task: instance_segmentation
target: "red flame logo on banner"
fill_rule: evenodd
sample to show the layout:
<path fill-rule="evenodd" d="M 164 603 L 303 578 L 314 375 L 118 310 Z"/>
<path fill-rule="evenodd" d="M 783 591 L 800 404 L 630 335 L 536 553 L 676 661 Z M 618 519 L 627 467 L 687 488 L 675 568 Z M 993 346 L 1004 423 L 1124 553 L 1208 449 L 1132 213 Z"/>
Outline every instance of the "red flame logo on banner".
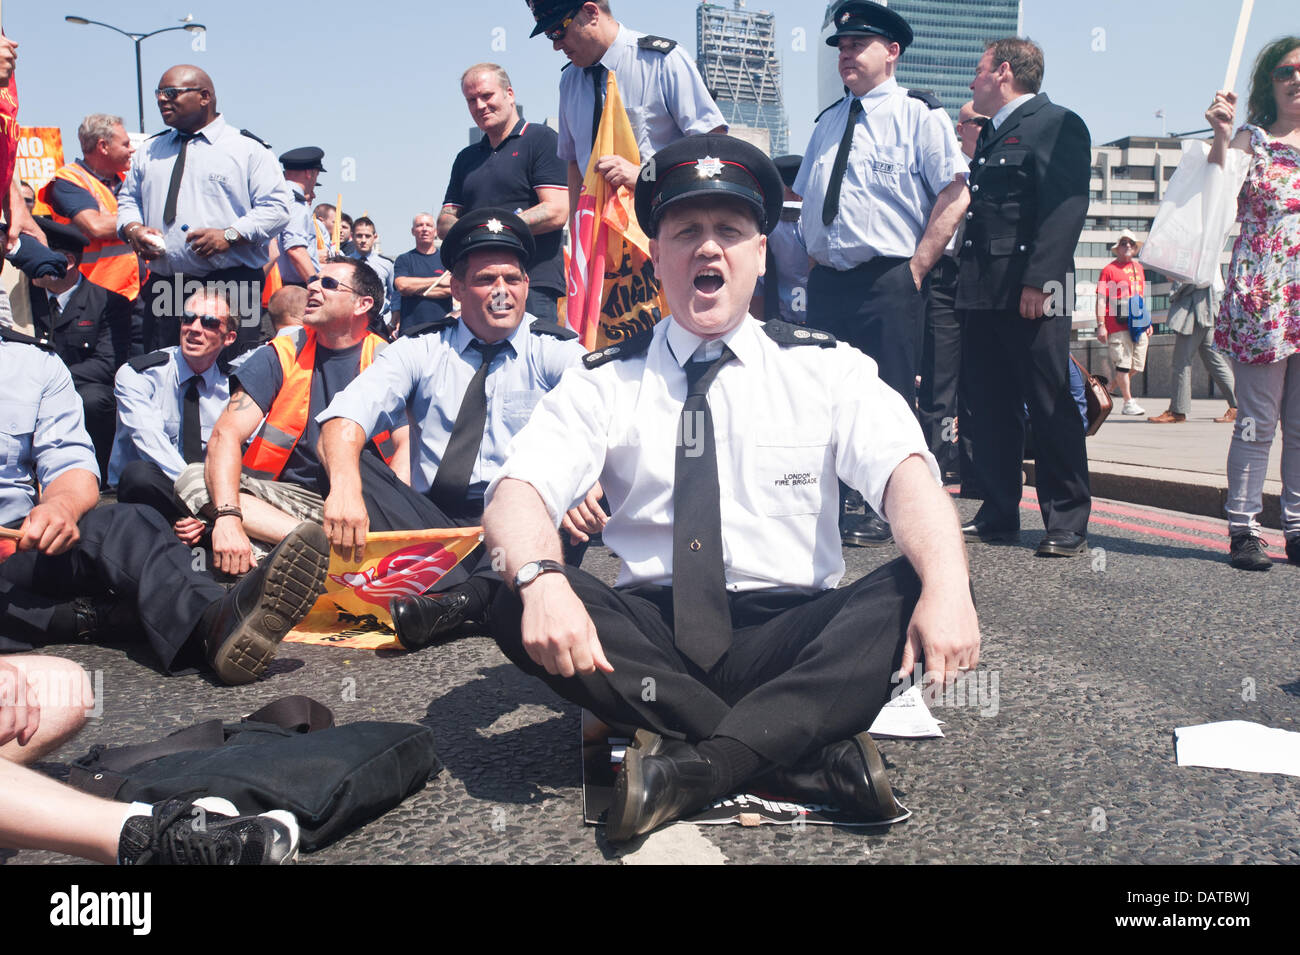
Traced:
<path fill-rule="evenodd" d="M 457 556 L 436 542 L 427 541 L 396 550 L 379 560 L 375 566 L 364 571 L 329 575 L 330 579 L 340 586 L 351 588 L 358 598 L 375 605 L 386 608 L 393 597 L 425 594 L 457 563 Z"/>

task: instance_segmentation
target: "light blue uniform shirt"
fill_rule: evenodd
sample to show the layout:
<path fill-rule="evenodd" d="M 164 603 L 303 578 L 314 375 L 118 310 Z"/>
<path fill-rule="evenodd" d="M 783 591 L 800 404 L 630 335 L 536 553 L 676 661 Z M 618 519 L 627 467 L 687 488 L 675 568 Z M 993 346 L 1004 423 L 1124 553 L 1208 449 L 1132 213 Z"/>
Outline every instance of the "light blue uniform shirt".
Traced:
<path fill-rule="evenodd" d="M 94 449 L 84 425 L 83 405 L 67 368 L 57 356 L 32 345 L 0 340 L 0 525 L 23 518 L 36 503 L 36 482 L 45 487 L 69 470 L 80 468 L 100 477 Z"/>
<path fill-rule="evenodd" d="M 679 45 L 667 52 L 640 48 L 637 41 L 644 35 L 620 25 L 618 34 L 599 62 L 615 74 L 620 94 L 643 162 L 663 147 L 690 134 L 707 133 L 727 124 L 692 60 Z M 563 70 L 560 87 L 560 110 L 557 154 L 561 159 L 576 162 L 584 175 L 590 159 L 594 89 L 591 77 L 583 68 L 571 66 Z"/>
<path fill-rule="evenodd" d="M 807 324 L 807 290 L 810 270 L 807 250 L 804 244 L 800 222 L 798 218 L 799 202 L 785 202 L 783 217 L 768 237 L 768 246 L 777 267 L 779 316 L 784 321 L 800 324 Z M 766 282 L 773 277 L 768 273 L 758 279 L 754 296 L 765 301 Z M 795 216 L 792 222 L 785 218 L 786 214 Z"/>
<path fill-rule="evenodd" d="M 214 425 L 229 401 L 228 378 L 216 362 L 200 375 L 196 374 L 183 357 L 178 345 L 161 350 L 170 356 L 167 362 L 138 371 L 128 363 L 120 367 L 115 378 L 114 393 L 116 398 L 118 423 L 109 465 L 108 484 L 116 487 L 125 465 L 138 460 L 153 461 L 169 478 L 176 479 L 186 465 L 183 455 L 183 397 L 191 378 L 198 377 L 200 423 L 204 450 Z"/>
<path fill-rule="evenodd" d="M 305 248 L 313 266 L 313 275 L 320 270 L 316 220 L 312 213 L 312 208 L 300 186 L 290 182 L 294 197 L 290 212 L 289 222 L 279 234 L 280 257 L 278 263 L 282 280 L 286 283 L 305 283 L 312 275 L 301 276 L 293 262 L 285 253 L 291 248 Z"/>
<path fill-rule="evenodd" d="M 357 422 L 370 438 L 381 429 L 381 416 L 386 413 L 400 422 L 404 409 L 411 425 L 412 487 L 423 494 L 431 487 L 451 435 L 465 393 L 481 362 L 480 353 L 470 347 L 475 337 L 461 321 L 455 326 L 395 341 L 316 418 L 320 423 L 339 416 Z M 534 317 L 527 314 L 507 340 L 508 346 L 495 356 L 486 380 L 487 414 L 484 438 L 470 478 L 469 499 L 478 499 L 502 466 L 509 443 L 528 421 L 538 400 L 558 383 L 565 370 L 580 364 L 585 351 L 579 342 L 529 332 Z"/>
<path fill-rule="evenodd" d="M 822 224 L 822 211 L 836 154 L 849 117 L 850 95 L 825 112 L 815 127 L 792 190 L 803 198 L 802 231 L 809 254 L 818 264 L 839 270 L 851 269 L 878 256 L 911 258 L 924 232 L 937 195 L 968 168 L 951 122 L 943 109 L 934 109 L 906 92 L 892 77 L 860 97 L 864 110 L 858 117 L 840 193 L 838 213 L 828 228 Z"/>
<path fill-rule="evenodd" d="M 177 204 L 177 217 L 170 227 L 163 224 L 165 202 L 180 144 L 179 132 L 171 129 L 148 140 L 135 154 L 118 198 L 118 230 L 134 220 L 163 232 L 167 250 L 164 256 L 150 261 L 150 268 L 159 275 L 190 274 L 202 276 L 216 270 L 238 266 L 262 268 L 268 260 L 268 242 L 288 223 L 293 194 L 273 153 L 259 141 L 240 133 L 219 115 L 189 142 Z M 226 252 L 204 258 L 191 251 L 185 242 L 188 232 L 206 228 L 226 229 L 233 227 L 245 239 Z"/>

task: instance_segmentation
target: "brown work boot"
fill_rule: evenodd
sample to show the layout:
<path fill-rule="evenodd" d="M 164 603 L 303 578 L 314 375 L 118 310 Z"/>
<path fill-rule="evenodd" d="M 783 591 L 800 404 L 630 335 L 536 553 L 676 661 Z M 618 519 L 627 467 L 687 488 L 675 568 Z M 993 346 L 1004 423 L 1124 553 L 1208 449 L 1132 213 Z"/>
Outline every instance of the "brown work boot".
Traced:
<path fill-rule="evenodd" d="M 1186 414 L 1173 413 L 1169 409 L 1156 416 L 1151 416 L 1147 418 L 1150 423 L 1182 423 L 1186 421 Z"/>
<path fill-rule="evenodd" d="M 1233 423 L 1237 418 L 1237 409 L 1234 407 L 1229 407 L 1223 415 L 1214 419 L 1218 423 Z"/>

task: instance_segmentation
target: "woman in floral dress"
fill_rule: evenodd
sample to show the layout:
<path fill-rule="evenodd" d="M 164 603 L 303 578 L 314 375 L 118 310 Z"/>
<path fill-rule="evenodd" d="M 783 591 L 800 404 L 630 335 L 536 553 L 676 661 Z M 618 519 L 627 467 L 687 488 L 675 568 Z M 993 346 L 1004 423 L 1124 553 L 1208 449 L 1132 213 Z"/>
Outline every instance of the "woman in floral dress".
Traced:
<path fill-rule="evenodd" d="M 1236 96 L 1221 90 L 1205 115 L 1215 131 L 1209 161 L 1225 166 L 1229 148 L 1249 155 L 1249 169 L 1238 199 L 1239 236 L 1235 243 L 1228 282 L 1216 325 L 1215 344 L 1233 360 L 1239 409 L 1227 462 L 1230 563 L 1240 570 L 1270 570 L 1272 563 L 1257 532 L 1269 454 L 1279 422 L 1282 430 L 1282 523 L 1288 560 L 1300 565 L 1300 36 L 1277 39 L 1260 53 L 1253 70 L 1247 123 L 1232 137 Z"/>

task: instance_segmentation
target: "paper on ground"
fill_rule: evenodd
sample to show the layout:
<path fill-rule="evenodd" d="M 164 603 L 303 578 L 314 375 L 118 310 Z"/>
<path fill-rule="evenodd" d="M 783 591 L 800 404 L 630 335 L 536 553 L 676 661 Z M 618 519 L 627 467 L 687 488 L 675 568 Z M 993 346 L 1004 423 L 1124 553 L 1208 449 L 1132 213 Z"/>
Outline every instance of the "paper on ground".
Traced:
<path fill-rule="evenodd" d="M 1283 773 L 1300 777 L 1300 733 L 1270 727 L 1247 721 L 1233 720 L 1178 728 L 1174 730 L 1177 765 L 1231 769 L 1263 773 Z"/>
<path fill-rule="evenodd" d="M 920 685 L 914 684 L 905 692 L 891 699 L 880 712 L 868 731 L 874 736 L 910 738 L 944 737 L 940 727 L 941 723 L 932 716 L 922 696 Z"/>

